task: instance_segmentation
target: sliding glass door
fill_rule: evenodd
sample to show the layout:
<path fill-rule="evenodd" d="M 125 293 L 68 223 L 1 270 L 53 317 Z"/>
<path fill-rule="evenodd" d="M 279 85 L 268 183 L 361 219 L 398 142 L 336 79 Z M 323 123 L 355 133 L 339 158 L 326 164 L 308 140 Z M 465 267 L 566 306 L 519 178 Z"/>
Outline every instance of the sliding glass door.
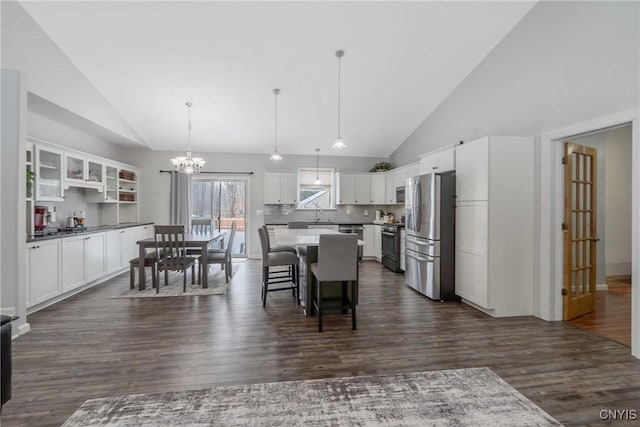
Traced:
<path fill-rule="evenodd" d="M 228 241 L 232 221 L 236 220 L 236 233 L 232 247 L 232 255 L 246 257 L 246 240 L 245 236 L 246 220 L 246 200 L 247 180 L 242 178 L 220 179 L 210 179 L 200 176 L 194 178 L 192 182 L 192 220 L 208 220 L 214 229 L 228 233 L 224 241 Z"/>

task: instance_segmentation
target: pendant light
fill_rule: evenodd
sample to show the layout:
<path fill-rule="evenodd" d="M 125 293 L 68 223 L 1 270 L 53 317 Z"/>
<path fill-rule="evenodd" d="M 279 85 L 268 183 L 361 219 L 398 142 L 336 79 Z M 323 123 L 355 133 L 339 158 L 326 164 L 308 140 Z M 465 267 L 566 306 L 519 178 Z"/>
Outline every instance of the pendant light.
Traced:
<path fill-rule="evenodd" d="M 344 55 L 344 50 L 338 50 L 334 53 L 338 59 L 338 134 L 337 138 L 333 144 L 333 149 L 342 149 L 346 147 L 346 146 L 341 136 L 341 59 Z"/>
<path fill-rule="evenodd" d="M 273 153 L 270 157 L 271 160 L 273 160 L 277 161 L 282 159 L 282 156 L 279 154 L 277 145 L 278 141 L 278 104 L 277 97 L 280 92 L 280 89 L 274 87 L 273 91 L 275 100 L 275 148 Z"/>
<path fill-rule="evenodd" d="M 206 161 L 199 157 L 192 157 L 190 140 L 191 130 L 191 116 L 190 112 L 193 104 L 190 102 L 185 102 L 188 109 L 188 135 L 186 156 L 181 156 L 170 159 L 176 171 L 180 173 L 184 173 L 188 174 L 199 173 L 204 166 Z"/>
<path fill-rule="evenodd" d="M 315 149 L 316 153 L 316 178 L 314 182 L 314 185 L 320 185 L 322 184 L 320 179 L 319 178 L 319 153 L 320 149 L 318 148 Z"/>

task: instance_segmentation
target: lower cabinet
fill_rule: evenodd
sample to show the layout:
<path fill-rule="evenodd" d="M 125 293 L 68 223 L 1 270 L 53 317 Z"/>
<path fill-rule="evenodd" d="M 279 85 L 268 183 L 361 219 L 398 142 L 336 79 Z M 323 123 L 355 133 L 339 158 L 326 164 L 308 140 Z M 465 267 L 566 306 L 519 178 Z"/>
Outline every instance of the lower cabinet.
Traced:
<path fill-rule="evenodd" d="M 32 306 L 43 302 L 60 294 L 61 292 L 60 280 L 61 250 L 61 244 L 60 239 L 38 242 L 27 243 L 26 250 L 27 280 L 27 306 Z"/>
<path fill-rule="evenodd" d="M 363 239 L 364 243 L 363 252 L 363 257 L 367 258 L 371 258 L 375 257 L 375 225 L 363 225 Z"/>
<path fill-rule="evenodd" d="M 98 279 L 106 274 L 105 263 L 105 233 L 93 233 L 91 234 L 65 238 L 61 239 L 62 247 L 62 292 L 66 292 Z"/>
<path fill-rule="evenodd" d="M 153 225 L 147 225 L 103 232 L 77 235 L 27 243 L 26 248 L 27 282 L 27 308 L 33 307 L 80 287 L 100 279 L 108 275 L 129 267 L 129 260 L 138 256 L 138 251 L 136 242 L 143 239 L 153 237 Z"/>
<path fill-rule="evenodd" d="M 374 225 L 374 255 L 377 260 L 381 262 L 382 260 L 382 236 L 381 234 L 382 230 L 382 226 L 378 225 Z"/>

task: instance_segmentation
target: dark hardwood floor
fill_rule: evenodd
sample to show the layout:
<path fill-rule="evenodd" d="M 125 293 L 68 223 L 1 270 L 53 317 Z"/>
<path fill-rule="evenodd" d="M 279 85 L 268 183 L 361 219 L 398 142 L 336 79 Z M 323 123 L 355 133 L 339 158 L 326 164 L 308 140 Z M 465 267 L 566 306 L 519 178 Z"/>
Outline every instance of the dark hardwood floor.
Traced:
<path fill-rule="evenodd" d="M 631 346 L 631 276 L 609 276 L 607 279 L 608 290 L 596 292 L 596 307 L 595 311 L 579 317 L 570 321 L 572 323 L 582 328 L 621 343 L 629 347 Z"/>
<path fill-rule="evenodd" d="M 317 333 L 317 319 L 303 316 L 289 292 L 270 293 L 266 309 L 262 309 L 260 299 L 260 264 L 256 260 L 237 265 L 231 285 L 224 296 L 177 297 L 152 299 L 109 299 L 129 284 L 127 274 L 29 316 L 32 331 L 14 341 L 13 399 L 5 405 L 1 418 L 2 426 L 40 426 L 61 424 L 87 399 L 116 395 L 205 388 L 211 386 L 487 366 L 565 425 L 601 425 L 599 414 L 602 409 L 640 410 L 640 361 L 632 357 L 628 347 L 589 332 L 567 322 L 547 322 L 531 317 L 493 319 L 461 303 L 436 303 L 416 294 L 403 284 L 403 276 L 391 272 L 375 262 L 362 262 L 358 330 L 352 332 L 350 315 L 326 315 L 323 333 Z M 627 424 L 616 420 L 615 426 Z"/>

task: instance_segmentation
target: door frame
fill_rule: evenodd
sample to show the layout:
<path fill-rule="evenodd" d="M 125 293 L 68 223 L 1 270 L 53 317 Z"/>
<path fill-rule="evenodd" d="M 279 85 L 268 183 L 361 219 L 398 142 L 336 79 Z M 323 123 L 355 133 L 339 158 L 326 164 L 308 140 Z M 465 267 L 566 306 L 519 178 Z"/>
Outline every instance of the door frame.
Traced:
<path fill-rule="evenodd" d="M 539 207 L 539 233 L 537 233 L 537 276 L 535 280 L 538 285 L 536 295 L 537 316 L 545 320 L 562 320 L 563 301 L 561 293 L 563 285 L 563 246 L 562 231 L 564 195 L 564 185 L 561 159 L 563 155 L 563 141 L 572 137 L 629 123 L 632 125 L 632 277 L 640 278 L 640 184 L 640 146 L 640 110 L 635 108 L 540 134 L 539 149 L 535 152 L 539 186 L 534 197 Z M 636 285 L 632 290 L 631 331 L 631 354 L 640 360 L 640 290 Z"/>

